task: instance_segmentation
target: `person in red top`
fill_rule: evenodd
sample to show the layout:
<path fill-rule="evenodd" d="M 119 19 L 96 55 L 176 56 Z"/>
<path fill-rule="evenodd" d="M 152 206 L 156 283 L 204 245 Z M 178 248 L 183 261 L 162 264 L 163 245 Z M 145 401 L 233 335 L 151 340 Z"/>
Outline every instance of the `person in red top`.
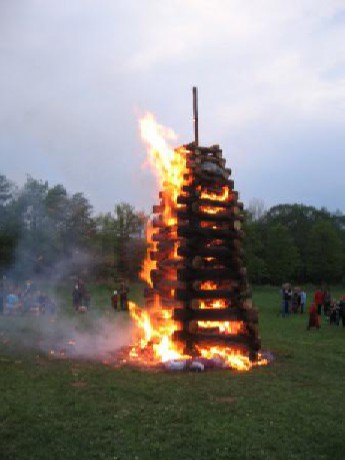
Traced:
<path fill-rule="evenodd" d="M 309 310 L 309 323 L 307 327 L 307 328 L 309 331 L 311 327 L 315 327 L 317 329 L 321 328 L 320 327 L 319 319 L 318 314 L 315 303 L 312 303 Z"/>
<path fill-rule="evenodd" d="M 315 303 L 317 310 L 317 314 L 320 315 L 321 315 L 322 308 L 324 301 L 324 292 L 320 289 L 318 289 L 315 293 L 314 297 Z"/>

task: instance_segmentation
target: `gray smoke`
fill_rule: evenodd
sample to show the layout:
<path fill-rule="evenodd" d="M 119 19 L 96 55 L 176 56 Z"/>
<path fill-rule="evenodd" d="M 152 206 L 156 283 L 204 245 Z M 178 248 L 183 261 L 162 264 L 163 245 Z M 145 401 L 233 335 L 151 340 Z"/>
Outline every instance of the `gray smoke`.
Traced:
<path fill-rule="evenodd" d="M 121 313 L 115 313 L 110 311 L 99 317 L 92 313 L 78 314 L 72 317 L 51 315 L 31 316 L 0 316 L 0 338 L 1 348 L 11 354 L 30 352 L 42 352 L 47 355 L 59 358 L 86 359 L 100 361 L 114 360 L 117 352 L 123 347 L 129 346 L 132 340 L 132 328 L 128 315 Z"/>

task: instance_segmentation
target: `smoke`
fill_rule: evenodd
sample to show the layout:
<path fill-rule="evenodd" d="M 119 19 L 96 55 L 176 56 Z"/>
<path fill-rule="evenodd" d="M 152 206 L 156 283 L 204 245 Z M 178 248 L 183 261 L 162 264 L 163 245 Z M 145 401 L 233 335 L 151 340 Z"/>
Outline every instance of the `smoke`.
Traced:
<path fill-rule="evenodd" d="M 0 348 L 11 354 L 31 352 L 41 352 L 50 356 L 59 358 L 80 359 L 99 361 L 111 361 L 116 359 L 116 354 L 121 348 L 129 346 L 132 341 L 132 326 L 128 316 L 124 313 L 115 313 L 109 311 L 100 316 L 95 313 L 77 314 L 73 317 L 50 315 L 34 316 L 30 315 L 20 316 L 0 316 Z"/>

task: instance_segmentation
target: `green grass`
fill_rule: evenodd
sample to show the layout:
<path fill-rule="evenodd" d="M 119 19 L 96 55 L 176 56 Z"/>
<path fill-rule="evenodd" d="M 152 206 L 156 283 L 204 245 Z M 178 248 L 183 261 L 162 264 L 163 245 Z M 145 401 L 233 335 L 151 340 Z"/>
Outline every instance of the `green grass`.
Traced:
<path fill-rule="evenodd" d="M 344 351 L 345 327 L 330 327 L 323 319 L 320 331 L 306 331 L 307 315 L 296 315 L 284 319 L 279 316 L 279 303 L 278 290 L 271 288 L 254 288 L 254 300 L 260 310 L 260 327 L 263 349 L 271 351 L 276 358 L 269 366 L 255 369 L 247 373 L 217 370 L 199 374 L 144 371 L 127 367 L 115 368 L 84 360 L 57 360 L 33 349 L 15 348 L 13 343 L 2 343 L 0 334 L 0 459 L 238 459 L 344 459 L 344 398 L 345 364 Z M 112 321 L 109 300 L 110 288 L 94 287 L 91 291 L 92 297 L 90 314 L 73 319 L 87 326 L 100 314 Z M 0 331 L 15 329 L 25 336 L 42 318 L 10 318 L 0 317 Z M 64 300 L 64 311 L 72 311 L 68 289 L 58 293 Z M 140 286 L 134 286 L 130 293 L 131 299 L 140 300 Z"/>

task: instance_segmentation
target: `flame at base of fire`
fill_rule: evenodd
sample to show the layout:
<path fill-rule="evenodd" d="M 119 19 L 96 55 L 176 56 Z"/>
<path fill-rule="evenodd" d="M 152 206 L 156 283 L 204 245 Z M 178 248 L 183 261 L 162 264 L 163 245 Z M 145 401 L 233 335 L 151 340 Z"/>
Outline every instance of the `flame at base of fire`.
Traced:
<path fill-rule="evenodd" d="M 158 297 L 156 297 L 154 304 L 150 311 L 141 309 L 134 302 L 129 302 L 129 311 L 136 324 L 135 335 L 135 344 L 132 348 L 129 355 L 130 360 L 139 362 L 146 365 L 155 365 L 161 362 L 163 363 L 175 359 L 180 359 L 186 357 L 179 350 L 177 345 L 172 340 L 172 336 L 178 325 L 171 319 L 172 312 L 168 310 L 164 310 L 160 308 Z"/>
<path fill-rule="evenodd" d="M 196 355 L 192 356 L 185 354 L 178 342 L 174 342 L 172 338 L 174 331 L 178 330 L 178 324 L 171 319 L 172 314 L 172 310 L 165 310 L 160 307 L 158 297 L 156 297 L 153 307 L 149 310 L 144 310 L 139 307 L 133 302 L 129 302 L 129 309 L 131 317 L 135 322 L 136 326 L 134 333 L 134 339 L 135 343 L 130 350 L 128 358 L 129 363 L 152 367 L 174 361 L 180 361 L 200 359 L 215 363 L 220 367 L 235 369 L 239 371 L 248 371 L 254 366 L 259 366 L 268 364 L 268 360 L 258 354 L 257 360 L 253 361 L 250 358 L 244 351 L 227 346 L 210 346 L 208 345 L 195 347 Z"/>

